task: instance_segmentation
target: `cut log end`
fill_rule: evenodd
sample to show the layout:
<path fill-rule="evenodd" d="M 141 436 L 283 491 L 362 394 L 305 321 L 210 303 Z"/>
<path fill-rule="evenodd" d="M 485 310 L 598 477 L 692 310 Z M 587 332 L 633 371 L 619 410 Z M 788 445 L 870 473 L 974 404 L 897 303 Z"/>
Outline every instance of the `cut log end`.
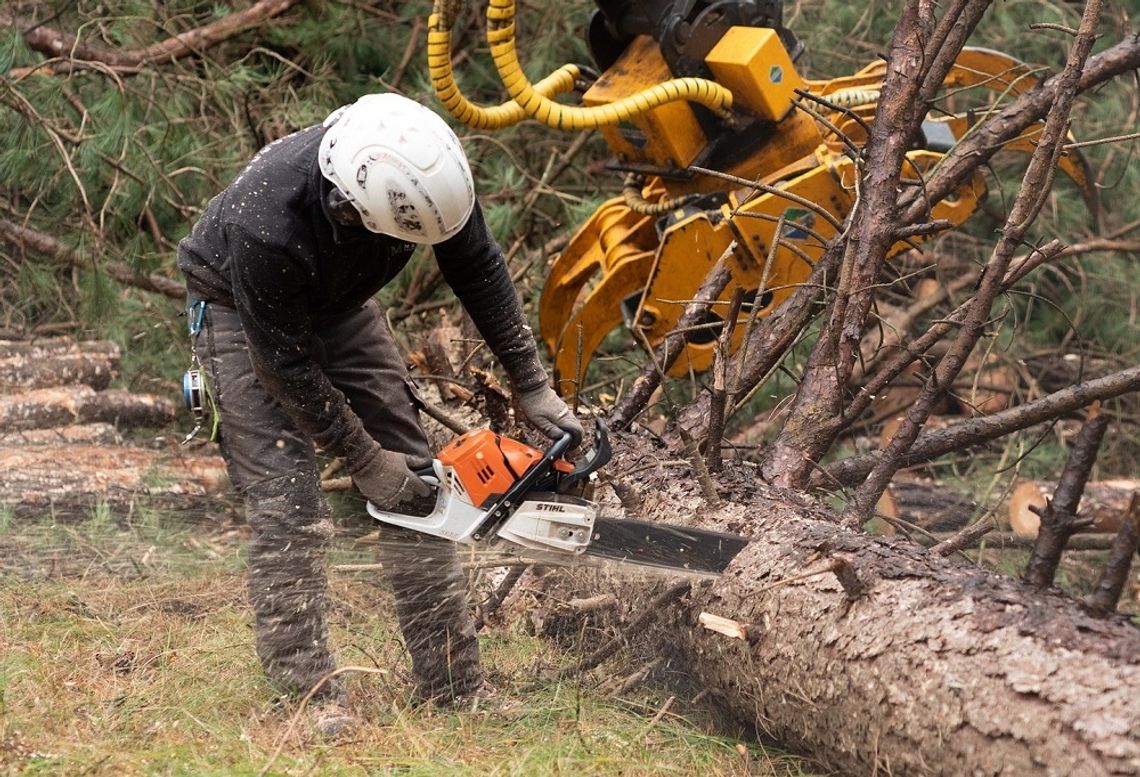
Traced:
<path fill-rule="evenodd" d="M 1140 480 L 1121 479 L 1090 482 L 1086 484 L 1077 513 L 1077 520 L 1091 522 L 1087 531 L 1100 532 L 1117 532 L 1128 510 L 1132 494 L 1140 490 Z M 1036 537 L 1040 525 L 1040 514 L 1057 485 L 1046 481 L 1023 481 L 1013 489 L 1007 507 L 1007 517 L 1011 531 L 1023 536 Z"/>

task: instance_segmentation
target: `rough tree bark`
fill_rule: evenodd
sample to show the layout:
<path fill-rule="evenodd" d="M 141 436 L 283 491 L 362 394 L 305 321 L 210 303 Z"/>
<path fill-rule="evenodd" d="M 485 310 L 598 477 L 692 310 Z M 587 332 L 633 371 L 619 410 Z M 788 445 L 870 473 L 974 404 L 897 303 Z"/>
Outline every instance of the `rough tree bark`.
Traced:
<path fill-rule="evenodd" d="M 707 688 L 721 706 L 788 746 L 807 753 L 848 774 L 1106 775 L 1140 773 L 1140 633 L 1123 618 L 1095 619 L 1072 600 L 1052 591 L 1035 592 L 1017 582 L 925 550 L 909 542 L 842 529 L 831 511 L 804 501 L 802 494 L 766 487 L 754 492 L 749 474 L 729 468 L 721 480 L 722 494 L 732 500 L 711 511 L 694 495 L 674 486 L 646 496 L 643 516 L 744 533 L 755 538 L 718 581 L 698 584 L 674 611 L 670 628 L 661 629 L 663 650 L 688 664 L 700 688 Z M 834 574 L 802 575 L 829 568 L 837 554 L 847 559 L 864 593 L 851 600 Z M 697 620 L 702 611 L 744 624 L 747 640 L 733 639 L 701 628 Z M 624 445 L 618 458 L 624 467 L 651 467 L 645 445 Z"/>

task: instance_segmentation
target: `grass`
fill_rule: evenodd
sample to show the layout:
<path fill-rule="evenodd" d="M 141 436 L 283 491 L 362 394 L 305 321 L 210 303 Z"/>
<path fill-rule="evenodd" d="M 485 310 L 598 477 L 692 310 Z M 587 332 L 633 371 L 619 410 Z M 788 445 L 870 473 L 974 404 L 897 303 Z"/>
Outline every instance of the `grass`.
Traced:
<path fill-rule="evenodd" d="M 155 528 L 153 518 L 129 526 L 106 520 L 101 510 L 95 519 L 78 524 L 10 522 L 0 537 L 4 561 L 0 569 L 0 773 L 31 775 L 257 775 L 273 761 L 268 774 L 532 775 L 803 774 L 801 762 L 755 744 L 711 733 L 698 714 L 676 715 L 684 699 L 666 705 L 667 693 L 642 689 L 618 698 L 601 695 L 583 678 L 524 694 L 518 688 L 575 659 L 513 625 L 493 627 L 481 639 L 486 669 L 514 706 L 501 713 L 459 713 L 411 704 L 408 663 L 394 625 L 389 594 L 372 574 L 334 574 L 330 621 L 341 664 L 381 668 L 385 673 L 348 673 L 350 704 L 368 723 L 346 741 L 320 742 L 301 724 L 289 733 L 298 702 L 278 697 L 257 666 L 244 590 L 241 532 L 167 525 Z M 363 560 L 358 544 L 342 541 L 335 560 Z"/>

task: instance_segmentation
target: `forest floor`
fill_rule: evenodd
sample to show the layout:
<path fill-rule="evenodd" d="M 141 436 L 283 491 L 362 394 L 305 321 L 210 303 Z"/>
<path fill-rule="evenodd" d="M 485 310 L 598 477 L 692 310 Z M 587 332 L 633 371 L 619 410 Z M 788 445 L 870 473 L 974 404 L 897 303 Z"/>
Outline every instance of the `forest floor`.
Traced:
<path fill-rule="evenodd" d="M 819 775 L 827 769 L 760 743 L 757 732 L 708 713 L 700 688 L 685 687 L 684 669 L 639 649 L 635 634 L 620 633 L 632 643 L 586 674 L 572 668 L 615 635 L 613 622 L 560 614 L 559 580 L 580 582 L 596 572 L 579 569 L 519 583 L 505 606 L 479 632 L 486 670 L 510 705 L 503 710 L 460 713 L 413 704 L 409 663 L 395 624 L 391 598 L 380 570 L 355 568 L 375 562 L 374 528 L 358 497 L 332 493 L 339 531 L 331 561 L 330 622 L 334 647 L 346 673 L 351 705 L 364 724 L 342 740 L 320 740 L 309 731 L 298 699 L 281 699 L 265 679 L 256 660 L 244 578 L 246 529 L 226 483 L 214 445 L 179 446 L 185 418 L 154 425 L 151 411 L 163 403 L 145 397 L 18 386 L 0 394 L 0 420 L 17 431 L 0 437 L 0 690 L 0 775 L 298 775 L 397 774 L 406 775 Z M 1067 553 L 1057 584 L 1079 595 L 1094 585 L 1105 551 Z M 1028 551 L 998 547 L 966 552 L 973 562 L 1019 577 Z M 659 500 L 698 487 L 691 479 L 642 472 L 636 484 Z M 636 584 L 629 571 L 609 572 L 602 586 L 621 607 L 644 607 L 622 595 Z M 499 571 L 472 564 L 473 601 L 485 599 Z M 1119 609 L 1140 613 L 1140 577 L 1134 571 Z M 104 415 L 122 425 L 129 409 L 141 409 L 138 428 L 122 433 L 104 422 Z M 452 434 L 429 423 L 429 432 L 445 438 Z"/>
<path fill-rule="evenodd" d="M 727 775 L 794 775 L 818 773 L 810 764 L 756 744 L 745 732 L 729 738 L 687 700 L 644 686 L 616 695 L 597 688 L 597 678 L 553 681 L 535 690 L 531 683 L 576 660 L 577 654 L 528 633 L 519 617 L 485 627 L 480 637 L 487 671 L 513 706 L 498 712 L 459 713 L 411 704 L 408 662 L 395 628 L 391 602 L 377 572 L 332 573 L 332 636 L 342 664 L 381 670 L 348 673 L 351 705 L 366 723 L 346 739 L 319 741 L 302 725 L 297 700 L 281 700 L 264 679 L 255 659 L 243 577 L 244 527 L 213 525 L 155 513 L 129 518 L 98 508 L 81 522 L 4 518 L 0 534 L 0 773 L 30 775 L 456 774 Z M 372 555 L 360 538 L 342 534 L 332 563 L 367 563 Z"/>
<path fill-rule="evenodd" d="M 409 661 L 397 630 L 391 594 L 377 569 L 345 570 L 375 562 L 374 527 L 358 497 L 332 493 L 339 531 L 330 560 L 330 635 L 342 667 L 361 667 L 346 673 L 350 704 L 363 723 L 348 736 L 332 741 L 317 739 L 307 726 L 301 700 L 280 697 L 265 679 L 255 656 L 244 578 L 247 529 L 228 490 L 216 446 L 199 442 L 184 448 L 170 401 L 157 397 L 104 391 L 118 362 L 118 349 L 105 343 L 76 345 L 64 339 L 0 345 L 0 600 L 0 775 L 339 775 L 343 774 L 460 775 L 817 774 L 806 762 L 756 744 L 753 732 L 728 728 L 690 701 L 698 692 L 665 691 L 644 682 L 625 682 L 646 667 L 641 656 L 620 654 L 590 674 L 562 673 L 609 636 L 600 630 L 572 629 L 556 643 L 539 635 L 526 603 L 489 620 L 479 633 L 485 668 L 509 706 L 497 712 L 458 713 L 412 703 Z M 495 569 L 472 571 L 473 599 L 485 594 Z"/>

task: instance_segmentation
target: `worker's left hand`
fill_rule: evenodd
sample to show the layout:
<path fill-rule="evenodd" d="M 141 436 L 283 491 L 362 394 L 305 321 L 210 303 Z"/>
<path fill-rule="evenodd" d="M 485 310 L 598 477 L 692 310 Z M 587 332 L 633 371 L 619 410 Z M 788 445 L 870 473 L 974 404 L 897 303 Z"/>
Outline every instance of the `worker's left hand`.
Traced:
<path fill-rule="evenodd" d="M 518 395 L 519 407 L 529 422 L 549 438 L 557 440 L 565 433 L 569 433 L 573 437 L 571 448 L 575 447 L 582 441 L 584 429 L 580 421 L 576 418 L 567 405 L 551 387 L 544 385 Z"/>

